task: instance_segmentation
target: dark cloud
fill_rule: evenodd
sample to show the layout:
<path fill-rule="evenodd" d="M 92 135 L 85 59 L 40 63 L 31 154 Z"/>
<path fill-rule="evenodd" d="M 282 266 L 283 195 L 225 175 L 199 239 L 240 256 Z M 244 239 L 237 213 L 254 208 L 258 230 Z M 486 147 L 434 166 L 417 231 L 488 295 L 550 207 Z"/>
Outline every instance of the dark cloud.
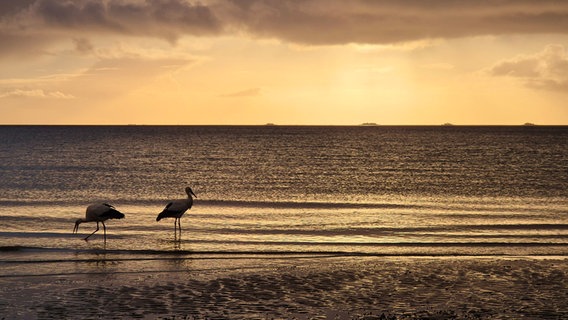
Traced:
<path fill-rule="evenodd" d="M 201 0 L 69 0 L 3 0 L 0 5 L 0 34 L 23 37 L 35 34 L 65 36 L 70 38 L 85 37 L 91 34 L 117 34 L 134 36 L 162 38 L 172 42 L 185 35 L 199 36 L 225 34 L 247 34 L 253 37 L 276 38 L 291 42 L 315 45 L 353 43 L 390 43 L 432 38 L 446 38 L 487 35 L 547 33 L 568 33 L 568 1 L 562 0 L 428 0 L 348 0 Z"/>
<path fill-rule="evenodd" d="M 0 6 L 0 17 L 2 17 L 2 29 L 7 29 L 16 34 L 54 31 L 52 32 L 87 33 L 111 33 L 165 38 L 170 41 L 174 41 L 180 36 L 185 34 L 198 35 L 208 35 L 217 33 L 222 29 L 219 21 L 208 6 L 183 0 L 140 0 L 136 1 L 116 0 L 103 1 L 99 0 L 39 0 L 31 1 L 27 0 L 26 5 L 12 6 L 6 5 Z M 20 0 L 9 0 L 8 3 L 15 3 Z"/>
<path fill-rule="evenodd" d="M 219 10 L 224 13 L 225 21 L 231 24 L 234 28 L 244 30 L 254 36 L 282 38 L 289 41 L 310 44 L 373 43 L 403 42 L 427 38 L 448 38 L 481 35 L 519 34 L 534 33 L 568 33 L 568 2 L 557 0 L 531 1 L 523 0 L 487 0 L 483 1 L 471 0 L 458 1 L 452 0 L 411 0 L 407 1 L 391 0 L 287 0 L 227 0 Z"/>
<path fill-rule="evenodd" d="M 107 7 L 100 1 L 67 1 L 39 0 L 30 9 L 29 14 L 32 19 L 35 18 L 42 21 L 48 26 L 54 27 L 73 28 L 81 29 L 94 27 L 103 29 L 120 30 L 120 24 L 114 22 L 113 17 L 107 14 Z"/>
<path fill-rule="evenodd" d="M 14 0 L 7 0 L 3 1 L 0 1 L 0 19 L 4 17 L 12 15 L 21 11 L 25 9 L 35 2 L 37 0 L 22 0 L 18 1 Z"/>
<path fill-rule="evenodd" d="M 527 86 L 540 89 L 557 90 L 564 91 L 568 90 L 568 56 L 563 46 L 559 45 L 549 45 L 541 52 L 531 55 L 518 56 L 512 59 L 501 61 L 488 70 L 489 74 L 493 76 L 507 76 L 521 79 Z"/>

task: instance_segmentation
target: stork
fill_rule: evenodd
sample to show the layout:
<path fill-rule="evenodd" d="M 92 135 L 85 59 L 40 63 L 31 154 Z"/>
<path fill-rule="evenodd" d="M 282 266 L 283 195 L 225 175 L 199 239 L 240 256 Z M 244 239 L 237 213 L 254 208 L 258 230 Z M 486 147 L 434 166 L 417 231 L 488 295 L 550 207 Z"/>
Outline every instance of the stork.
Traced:
<path fill-rule="evenodd" d="M 181 199 L 172 201 L 167 204 L 161 213 L 157 216 L 156 221 L 159 221 L 164 218 L 175 218 L 174 223 L 174 232 L 177 234 L 176 228 L 179 226 L 179 231 L 181 236 L 181 224 L 180 219 L 186 211 L 192 207 L 193 201 L 192 195 L 197 198 L 190 187 L 186 187 L 185 191 L 188 197 L 187 199 Z"/>
<path fill-rule="evenodd" d="M 77 233 L 79 228 L 79 224 L 86 222 L 96 222 L 97 224 L 96 230 L 83 239 L 86 241 L 91 236 L 99 230 L 99 222 L 102 223 L 104 232 L 104 240 L 106 243 L 106 227 L 104 221 L 111 219 L 121 219 L 125 217 L 125 215 L 115 209 L 112 205 L 105 203 L 99 203 L 87 206 L 85 219 L 80 219 L 76 220 L 74 229 L 72 233 Z"/>

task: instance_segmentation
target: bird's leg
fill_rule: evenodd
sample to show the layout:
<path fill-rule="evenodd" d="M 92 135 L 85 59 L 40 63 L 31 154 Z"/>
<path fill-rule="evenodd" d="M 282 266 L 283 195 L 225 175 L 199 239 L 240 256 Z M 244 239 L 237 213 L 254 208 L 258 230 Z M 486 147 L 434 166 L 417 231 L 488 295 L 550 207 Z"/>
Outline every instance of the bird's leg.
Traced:
<path fill-rule="evenodd" d="M 97 222 L 97 225 L 96 230 L 85 238 L 84 239 L 86 242 L 90 236 L 91 236 L 99 230 L 99 222 Z"/>
<path fill-rule="evenodd" d="M 106 227 L 104 221 L 100 222 L 102 223 L 104 232 L 104 241 L 106 244 Z"/>
<path fill-rule="evenodd" d="M 181 224 L 181 220 L 182 219 L 178 218 L 178 224 L 180 236 L 181 238 L 181 231 L 182 233 Z"/>
<path fill-rule="evenodd" d="M 174 232 L 176 236 L 177 234 L 177 223 L 176 225 L 177 221 L 177 218 L 175 218 L 174 221 Z"/>

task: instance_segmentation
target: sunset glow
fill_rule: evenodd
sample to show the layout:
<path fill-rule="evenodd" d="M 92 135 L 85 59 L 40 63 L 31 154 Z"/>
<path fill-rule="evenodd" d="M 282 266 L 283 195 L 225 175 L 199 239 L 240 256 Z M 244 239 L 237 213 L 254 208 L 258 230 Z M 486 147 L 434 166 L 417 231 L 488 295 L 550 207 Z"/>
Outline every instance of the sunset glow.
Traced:
<path fill-rule="evenodd" d="M 564 1 L 411 1 L 279 1 L 263 0 L 241 1 L 219 0 L 194 1 L 178 0 L 91 0 L 71 1 L 49 0 L 11 0 L 0 3 L 0 111 L 2 124 L 275 124 L 353 125 L 369 122 L 387 125 L 408 124 L 424 125 L 445 123 L 464 124 L 568 124 L 568 3 Z"/>

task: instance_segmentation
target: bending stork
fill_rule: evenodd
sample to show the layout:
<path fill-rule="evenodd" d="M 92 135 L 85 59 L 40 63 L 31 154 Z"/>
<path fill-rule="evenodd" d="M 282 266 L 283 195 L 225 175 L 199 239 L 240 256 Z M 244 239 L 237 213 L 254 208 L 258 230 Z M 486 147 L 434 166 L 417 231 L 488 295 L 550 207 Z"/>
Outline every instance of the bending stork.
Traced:
<path fill-rule="evenodd" d="M 103 226 L 104 232 L 104 239 L 106 243 L 106 227 L 104 221 L 111 219 L 120 219 L 124 218 L 124 214 L 116 210 L 112 205 L 105 203 L 100 204 L 93 204 L 88 206 L 86 210 L 86 215 L 85 219 L 80 219 L 76 220 L 74 229 L 72 233 L 77 233 L 79 228 L 79 224 L 86 222 L 96 222 L 97 226 L 96 230 L 83 239 L 86 240 L 95 233 L 99 230 L 99 222 L 101 222 Z"/>

